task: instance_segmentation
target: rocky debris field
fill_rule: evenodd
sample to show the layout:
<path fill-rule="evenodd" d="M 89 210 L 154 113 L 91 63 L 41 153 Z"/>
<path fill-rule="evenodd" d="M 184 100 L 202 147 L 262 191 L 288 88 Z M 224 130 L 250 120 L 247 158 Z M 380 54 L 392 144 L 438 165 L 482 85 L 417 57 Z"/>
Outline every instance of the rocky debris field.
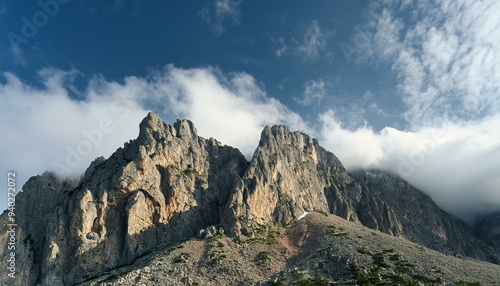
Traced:
<path fill-rule="evenodd" d="M 337 216 L 318 213 L 311 213 L 304 218 L 286 227 L 264 230 L 253 237 L 244 240 L 227 238 L 221 231 L 201 239 L 192 239 L 163 250 L 147 254 L 128 265 L 124 265 L 78 285 L 328 285 L 497 285 L 500 281 L 500 266 L 493 264 L 445 254 L 428 249 L 420 245 L 367 228 L 357 223 L 347 221 Z"/>

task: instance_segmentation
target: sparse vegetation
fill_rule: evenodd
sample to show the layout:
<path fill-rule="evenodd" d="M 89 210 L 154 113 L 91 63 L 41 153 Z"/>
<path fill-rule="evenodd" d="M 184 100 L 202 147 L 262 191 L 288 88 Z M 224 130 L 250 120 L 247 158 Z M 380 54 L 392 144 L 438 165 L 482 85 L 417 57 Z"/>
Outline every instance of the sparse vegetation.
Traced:
<path fill-rule="evenodd" d="M 304 271 L 298 271 L 298 272 L 294 274 L 294 278 L 296 281 L 300 281 L 304 279 L 306 274 L 305 273 Z"/>
<path fill-rule="evenodd" d="M 270 257 L 270 253 L 265 251 L 264 251 L 257 253 L 257 258 L 256 258 L 259 263 L 264 263 L 268 261 L 271 261 Z"/>
<path fill-rule="evenodd" d="M 457 281 L 457 286 L 480 286 L 482 285 L 478 282 L 469 282 L 459 281 L 458 283 Z"/>
<path fill-rule="evenodd" d="M 365 272 L 361 270 L 357 272 L 356 279 L 356 283 L 359 285 L 370 285 L 370 281 Z"/>
<path fill-rule="evenodd" d="M 319 286 L 336 285 L 327 279 L 323 277 L 319 276 L 316 276 L 312 279 L 306 279 L 299 281 L 298 285 L 303 286 Z"/>
<path fill-rule="evenodd" d="M 365 247 L 361 247 L 357 249 L 358 252 L 362 254 L 366 254 L 371 255 L 371 252 Z"/>
<path fill-rule="evenodd" d="M 348 233 L 343 231 L 345 229 L 341 228 L 338 228 L 333 225 L 329 225 L 328 228 L 327 234 L 337 237 L 348 237 Z"/>
<path fill-rule="evenodd" d="M 385 261 L 383 253 L 376 253 L 372 255 L 373 262 L 377 267 L 384 268 L 388 268 L 389 266 Z"/>
<path fill-rule="evenodd" d="M 372 258 L 372 264 L 370 265 L 357 261 L 351 261 L 349 264 L 349 270 L 351 274 L 351 279 L 343 282 L 346 285 L 394 285 L 413 286 L 425 284 L 426 285 L 439 285 L 443 283 L 443 279 L 440 277 L 428 277 L 420 273 L 409 274 L 414 270 L 415 266 L 407 261 L 401 259 L 401 255 L 397 253 L 395 249 L 388 249 L 371 254 L 371 252 L 365 247 L 361 247 L 356 250 L 362 254 L 370 254 Z"/>
<path fill-rule="evenodd" d="M 181 253 L 181 254 L 174 258 L 173 262 L 176 263 L 184 263 L 190 258 L 190 254 L 188 253 Z"/>
<path fill-rule="evenodd" d="M 439 277 L 438 277 L 434 279 L 428 277 L 420 274 L 417 274 L 412 276 L 416 281 L 419 281 L 425 283 L 430 283 L 434 284 L 437 283 L 441 284 L 442 283 L 442 279 Z"/>
<path fill-rule="evenodd" d="M 392 261 L 399 261 L 401 258 L 400 254 L 393 254 L 389 256 L 389 259 Z"/>
<path fill-rule="evenodd" d="M 275 232 L 273 231 L 269 231 L 266 236 L 256 237 L 241 241 L 243 243 L 257 243 L 270 245 L 274 243 L 276 239 Z"/>
<path fill-rule="evenodd" d="M 191 165 L 187 165 L 189 166 L 185 169 L 184 169 L 183 173 L 186 174 L 190 174 L 195 173 L 195 174 L 197 173 L 196 170 L 192 169 Z"/>
<path fill-rule="evenodd" d="M 415 266 L 415 265 L 406 261 L 398 261 L 398 263 L 396 265 L 396 270 L 401 273 L 406 273 L 406 274 L 410 272 Z"/>
<path fill-rule="evenodd" d="M 215 233 L 211 238 L 210 236 L 209 240 L 214 241 L 214 240 L 218 240 L 222 238 L 223 238 L 224 235 L 220 233 Z"/>
<path fill-rule="evenodd" d="M 382 280 L 379 273 L 373 269 L 372 272 L 372 281 L 375 283 L 381 282 Z"/>
<path fill-rule="evenodd" d="M 272 286 L 284 286 L 288 284 L 284 284 L 288 281 L 287 280 L 285 277 L 279 277 L 276 281 L 272 283 Z"/>

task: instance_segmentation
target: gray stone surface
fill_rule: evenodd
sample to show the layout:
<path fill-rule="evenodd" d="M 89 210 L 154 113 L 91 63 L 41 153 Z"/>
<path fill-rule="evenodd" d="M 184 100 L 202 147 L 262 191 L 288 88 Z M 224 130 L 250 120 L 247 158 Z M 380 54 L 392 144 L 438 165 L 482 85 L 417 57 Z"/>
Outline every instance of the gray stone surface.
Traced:
<path fill-rule="evenodd" d="M 330 212 L 351 220 L 358 220 L 353 204 L 353 199 L 361 193 L 360 189 L 349 176 L 339 160 L 331 153 L 323 149 L 316 140 L 305 134 L 298 132 L 291 132 L 284 126 L 264 127 L 259 145 L 248 168 L 242 178 L 237 180 L 236 189 L 233 193 L 227 206 L 223 223 L 228 233 L 232 235 L 248 234 L 262 226 L 269 226 L 275 224 L 285 225 L 295 220 L 306 211 Z"/>
<path fill-rule="evenodd" d="M 496 257 L 500 257 L 499 248 L 494 248 L 476 237 L 466 224 L 440 209 L 429 197 L 402 179 L 393 174 L 378 170 L 357 170 L 350 172 L 351 177 L 357 181 L 362 187 L 362 195 L 356 207 L 361 223 L 366 226 L 396 236 L 400 236 L 430 248 L 447 254 L 467 256 L 496 263 Z"/>

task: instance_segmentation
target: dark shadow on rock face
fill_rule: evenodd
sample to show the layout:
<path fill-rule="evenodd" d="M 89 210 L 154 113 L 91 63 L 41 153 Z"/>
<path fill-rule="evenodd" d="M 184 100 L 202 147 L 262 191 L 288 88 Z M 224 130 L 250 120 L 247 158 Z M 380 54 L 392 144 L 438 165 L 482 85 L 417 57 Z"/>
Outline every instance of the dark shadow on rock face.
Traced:
<path fill-rule="evenodd" d="M 484 241 L 478 240 L 466 224 L 440 209 L 429 197 L 402 179 L 393 174 L 379 170 L 356 170 L 350 172 L 350 176 L 361 185 L 363 192 L 357 206 L 357 212 L 362 225 L 396 236 L 402 236 L 409 240 L 423 245 L 429 248 L 451 255 L 469 256 L 477 259 L 495 262 L 494 257 L 500 257 L 500 248 L 494 249 Z"/>
<path fill-rule="evenodd" d="M 126 230 L 129 224 L 126 211 L 129 207 L 132 197 L 138 192 L 147 193 L 147 190 L 134 190 L 115 207 L 121 219 L 115 229 L 118 238 L 114 245 L 116 253 L 120 254 L 120 258 L 107 265 L 94 263 L 92 268 L 83 269 L 73 268 L 66 278 L 68 282 L 80 282 L 88 279 L 103 271 L 107 271 L 122 265 L 127 265 L 143 255 L 193 237 L 201 230 L 213 225 L 220 224 L 220 214 L 224 204 L 228 199 L 232 186 L 222 184 L 219 175 L 224 174 L 219 165 L 212 161 L 218 158 L 210 158 L 208 176 L 203 176 L 187 168 L 181 171 L 177 169 L 169 167 L 155 166 L 161 175 L 161 190 L 165 198 L 166 207 L 171 204 L 177 199 L 174 195 L 168 179 L 172 176 L 180 176 L 186 179 L 195 181 L 195 187 L 192 194 L 195 200 L 191 202 L 189 208 L 185 211 L 175 213 L 166 223 L 159 223 L 137 234 L 129 235 Z M 79 257 L 85 258 L 85 263 L 81 263 L 77 257 L 69 264 L 76 265 L 87 265 L 98 257 L 105 246 L 104 241 L 91 250 L 80 254 Z M 244 170 L 238 170 L 240 174 Z M 151 200 L 146 196 L 146 200 Z"/>

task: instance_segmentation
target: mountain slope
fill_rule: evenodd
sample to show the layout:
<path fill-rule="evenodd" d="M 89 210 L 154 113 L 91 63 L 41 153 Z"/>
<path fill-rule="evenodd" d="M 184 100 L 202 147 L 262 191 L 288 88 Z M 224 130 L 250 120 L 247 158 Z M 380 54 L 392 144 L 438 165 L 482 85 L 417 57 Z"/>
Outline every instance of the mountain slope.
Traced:
<path fill-rule="evenodd" d="M 480 281 L 481 285 L 497 285 L 500 278 L 500 266 L 498 265 L 458 258 L 430 250 L 420 245 L 373 230 L 333 215 L 310 213 L 304 218 L 285 228 L 278 227 L 257 234 L 255 238 L 238 240 L 219 235 L 204 239 L 192 239 L 139 259 L 128 265 L 118 268 L 78 285 L 184 285 L 356 285 L 362 285 L 363 281 L 381 285 L 393 285 L 413 282 L 428 285 L 455 285 L 462 281 L 464 285 L 478 285 L 472 284 Z"/>

